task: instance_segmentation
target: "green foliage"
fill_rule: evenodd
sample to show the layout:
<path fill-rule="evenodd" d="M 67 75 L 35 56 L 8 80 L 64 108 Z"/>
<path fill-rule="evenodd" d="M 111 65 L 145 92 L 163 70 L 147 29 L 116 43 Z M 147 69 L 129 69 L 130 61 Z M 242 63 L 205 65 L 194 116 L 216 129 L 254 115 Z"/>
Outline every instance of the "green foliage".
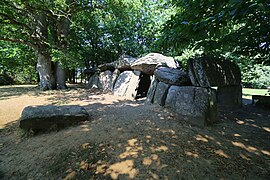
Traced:
<path fill-rule="evenodd" d="M 36 82 L 37 80 L 37 73 L 35 68 L 36 64 L 36 59 L 35 55 L 32 50 L 32 49 L 24 45 L 18 44 L 14 44 L 2 42 L 0 40 L 0 44 L 2 48 L 0 50 L 0 72 L 3 76 L 4 78 L 4 74 L 8 74 L 11 79 L 17 83 L 29 83 Z M 10 84 L 12 83 L 7 83 Z"/>
<path fill-rule="evenodd" d="M 266 88 L 270 86 L 270 66 L 266 66 L 261 64 L 257 64 L 255 65 L 250 65 L 243 68 L 242 73 L 242 79 L 243 85 L 247 87 L 258 88 Z"/>
<path fill-rule="evenodd" d="M 205 54 L 209 54 L 217 56 L 230 52 L 238 55 L 242 55 L 248 57 L 253 57 L 257 56 L 257 62 L 264 62 L 269 64 L 270 36 L 269 32 L 270 26 L 270 21 L 269 17 L 270 11 L 270 4 L 265 0 L 221 0 L 217 1 L 209 0 L 175 0 L 173 1 L 177 8 L 177 13 L 168 21 L 164 31 L 165 34 L 162 39 L 162 44 L 164 51 L 174 48 L 175 54 L 181 54 L 183 50 L 188 47 L 198 49 L 203 49 Z"/>
<path fill-rule="evenodd" d="M 27 1 L 19 0 L 1 0 L 0 5 L 0 38 L 1 42 L 0 57 L 1 73 L 8 72 L 19 82 L 28 82 L 36 80 L 35 64 L 37 59 L 34 51 L 43 51 L 49 54 L 54 62 L 60 61 L 66 69 L 73 69 L 94 66 L 98 64 L 114 61 L 123 53 L 138 57 L 150 52 L 161 52 L 167 55 L 174 56 L 181 62 L 184 68 L 188 59 L 202 54 L 225 58 L 236 62 L 242 70 L 244 83 L 250 82 L 255 87 L 265 87 L 267 83 L 267 69 L 258 64 L 270 65 L 270 30 L 270 4 L 265 0 L 164 0 L 153 0 L 149 1 L 141 0 L 81 0 L 77 1 L 65 0 L 31 0 Z M 43 17 L 46 23 L 45 33 L 41 33 L 38 24 Z M 252 71 L 247 71 L 251 67 Z M 14 43 L 10 44 L 6 41 Z"/>
<path fill-rule="evenodd" d="M 136 57 L 149 52 L 154 51 L 157 49 L 156 41 L 161 35 L 162 24 L 166 21 L 173 12 L 172 7 L 165 1 L 150 1 L 132 0 L 134 1 L 126 0 L 126 1 L 110 0 L 103 8 L 99 9 L 100 8 L 95 9 L 90 13 L 84 11 L 77 14 L 73 18 L 69 42 L 70 42 L 70 46 L 69 53 L 73 49 L 76 54 L 80 53 L 81 61 L 85 62 L 86 66 L 90 66 L 92 64 L 99 64 L 116 60 L 121 54 L 125 53 Z M 165 6 L 169 6 L 166 9 Z"/>

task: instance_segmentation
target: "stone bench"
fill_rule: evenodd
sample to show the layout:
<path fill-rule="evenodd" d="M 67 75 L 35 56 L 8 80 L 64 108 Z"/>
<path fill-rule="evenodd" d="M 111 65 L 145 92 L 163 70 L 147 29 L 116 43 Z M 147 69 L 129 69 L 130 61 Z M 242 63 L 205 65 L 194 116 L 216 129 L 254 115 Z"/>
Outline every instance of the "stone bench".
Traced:
<path fill-rule="evenodd" d="M 58 106 L 48 105 L 46 106 L 29 106 L 25 108 L 24 109 L 21 115 L 20 122 L 20 128 L 27 130 L 48 130 L 58 128 L 56 129 L 61 128 L 77 124 L 82 121 L 84 121 L 89 120 L 89 116 L 85 109 L 82 107 L 73 105 L 71 106 Z"/>
<path fill-rule="evenodd" d="M 267 106 L 270 107 L 270 96 L 262 95 L 252 95 L 252 104 L 259 105 Z"/>

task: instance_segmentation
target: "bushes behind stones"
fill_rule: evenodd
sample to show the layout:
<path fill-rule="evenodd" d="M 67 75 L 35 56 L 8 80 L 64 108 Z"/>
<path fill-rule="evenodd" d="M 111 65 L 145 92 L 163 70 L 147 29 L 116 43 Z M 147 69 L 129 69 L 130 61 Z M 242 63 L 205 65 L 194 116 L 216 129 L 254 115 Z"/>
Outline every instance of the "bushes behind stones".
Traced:
<path fill-rule="evenodd" d="M 10 85 L 14 84 L 14 82 L 13 78 L 8 75 L 7 73 L 2 73 L 4 74 L 0 74 L 0 85 Z"/>

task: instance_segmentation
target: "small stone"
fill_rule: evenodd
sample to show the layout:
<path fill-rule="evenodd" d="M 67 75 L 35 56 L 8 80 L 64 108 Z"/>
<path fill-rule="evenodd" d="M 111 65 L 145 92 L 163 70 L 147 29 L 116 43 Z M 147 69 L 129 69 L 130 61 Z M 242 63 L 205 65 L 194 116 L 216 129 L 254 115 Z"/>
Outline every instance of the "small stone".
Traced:
<path fill-rule="evenodd" d="M 64 179 L 65 180 L 72 180 L 76 178 L 76 173 L 77 172 L 73 171 L 67 175 Z"/>

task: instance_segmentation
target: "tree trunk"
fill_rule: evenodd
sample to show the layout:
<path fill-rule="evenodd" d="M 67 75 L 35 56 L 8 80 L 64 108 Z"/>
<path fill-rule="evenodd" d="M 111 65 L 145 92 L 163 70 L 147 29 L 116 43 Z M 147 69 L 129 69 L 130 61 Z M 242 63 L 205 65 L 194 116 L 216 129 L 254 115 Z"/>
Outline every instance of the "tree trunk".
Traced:
<path fill-rule="evenodd" d="M 39 73 L 39 78 L 40 80 L 39 85 L 41 90 L 50 90 L 55 89 L 55 80 L 53 75 L 52 68 L 51 56 L 49 52 L 49 48 L 48 44 L 44 43 L 48 40 L 48 21 L 46 15 L 43 13 L 37 13 L 34 18 L 34 21 L 36 28 L 35 30 L 37 34 L 36 35 L 39 40 L 40 40 L 38 44 L 37 45 L 37 55 L 38 57 L 37 70 Z"/>
<path fill-rule="evenodd" d="M 76 70 L 74 69 L 72 69 L 72 83 L 75 84 L 76 82 Z"/>
<path fill-rule="evenodd" d="M 55 65 L 55 75 L 56 79 L 57 89 L 65 89 L 67 88 L 66 83 L 66 72 L 64 68 L 62 66 L 60 62 L 56 62 Z"/>
<path fill-rule="evenodd" d="M 50 90 L 55 89 L 55 82 L 52 71 L 51 57 L 48 55 L 43 54 L 42 52 L 38 52 L 38 58 L 37 69 L 39 73 L 39 78 L 40 80 L 39 85 L 41 90 Z"/>
<path fill-rule="evenodd" d="M 58 44 L 58 49 L 62 51 L 65 54 L 67 50 L 67 37 L 70 24 L 69 20 L 65 17 L 62 17 L 58 22 L 57 26 L 57 30 Z M 56 81 L 57 85 L 57 89 L 65 89 L 67 88 L 66 83 L 66 71 L 62 65 L 63 64 L 59 61 L 60 62 L 56 62 L 55 71 Z M 63 59 L 62 62 L 65 62 L 65 59 Z"/>

